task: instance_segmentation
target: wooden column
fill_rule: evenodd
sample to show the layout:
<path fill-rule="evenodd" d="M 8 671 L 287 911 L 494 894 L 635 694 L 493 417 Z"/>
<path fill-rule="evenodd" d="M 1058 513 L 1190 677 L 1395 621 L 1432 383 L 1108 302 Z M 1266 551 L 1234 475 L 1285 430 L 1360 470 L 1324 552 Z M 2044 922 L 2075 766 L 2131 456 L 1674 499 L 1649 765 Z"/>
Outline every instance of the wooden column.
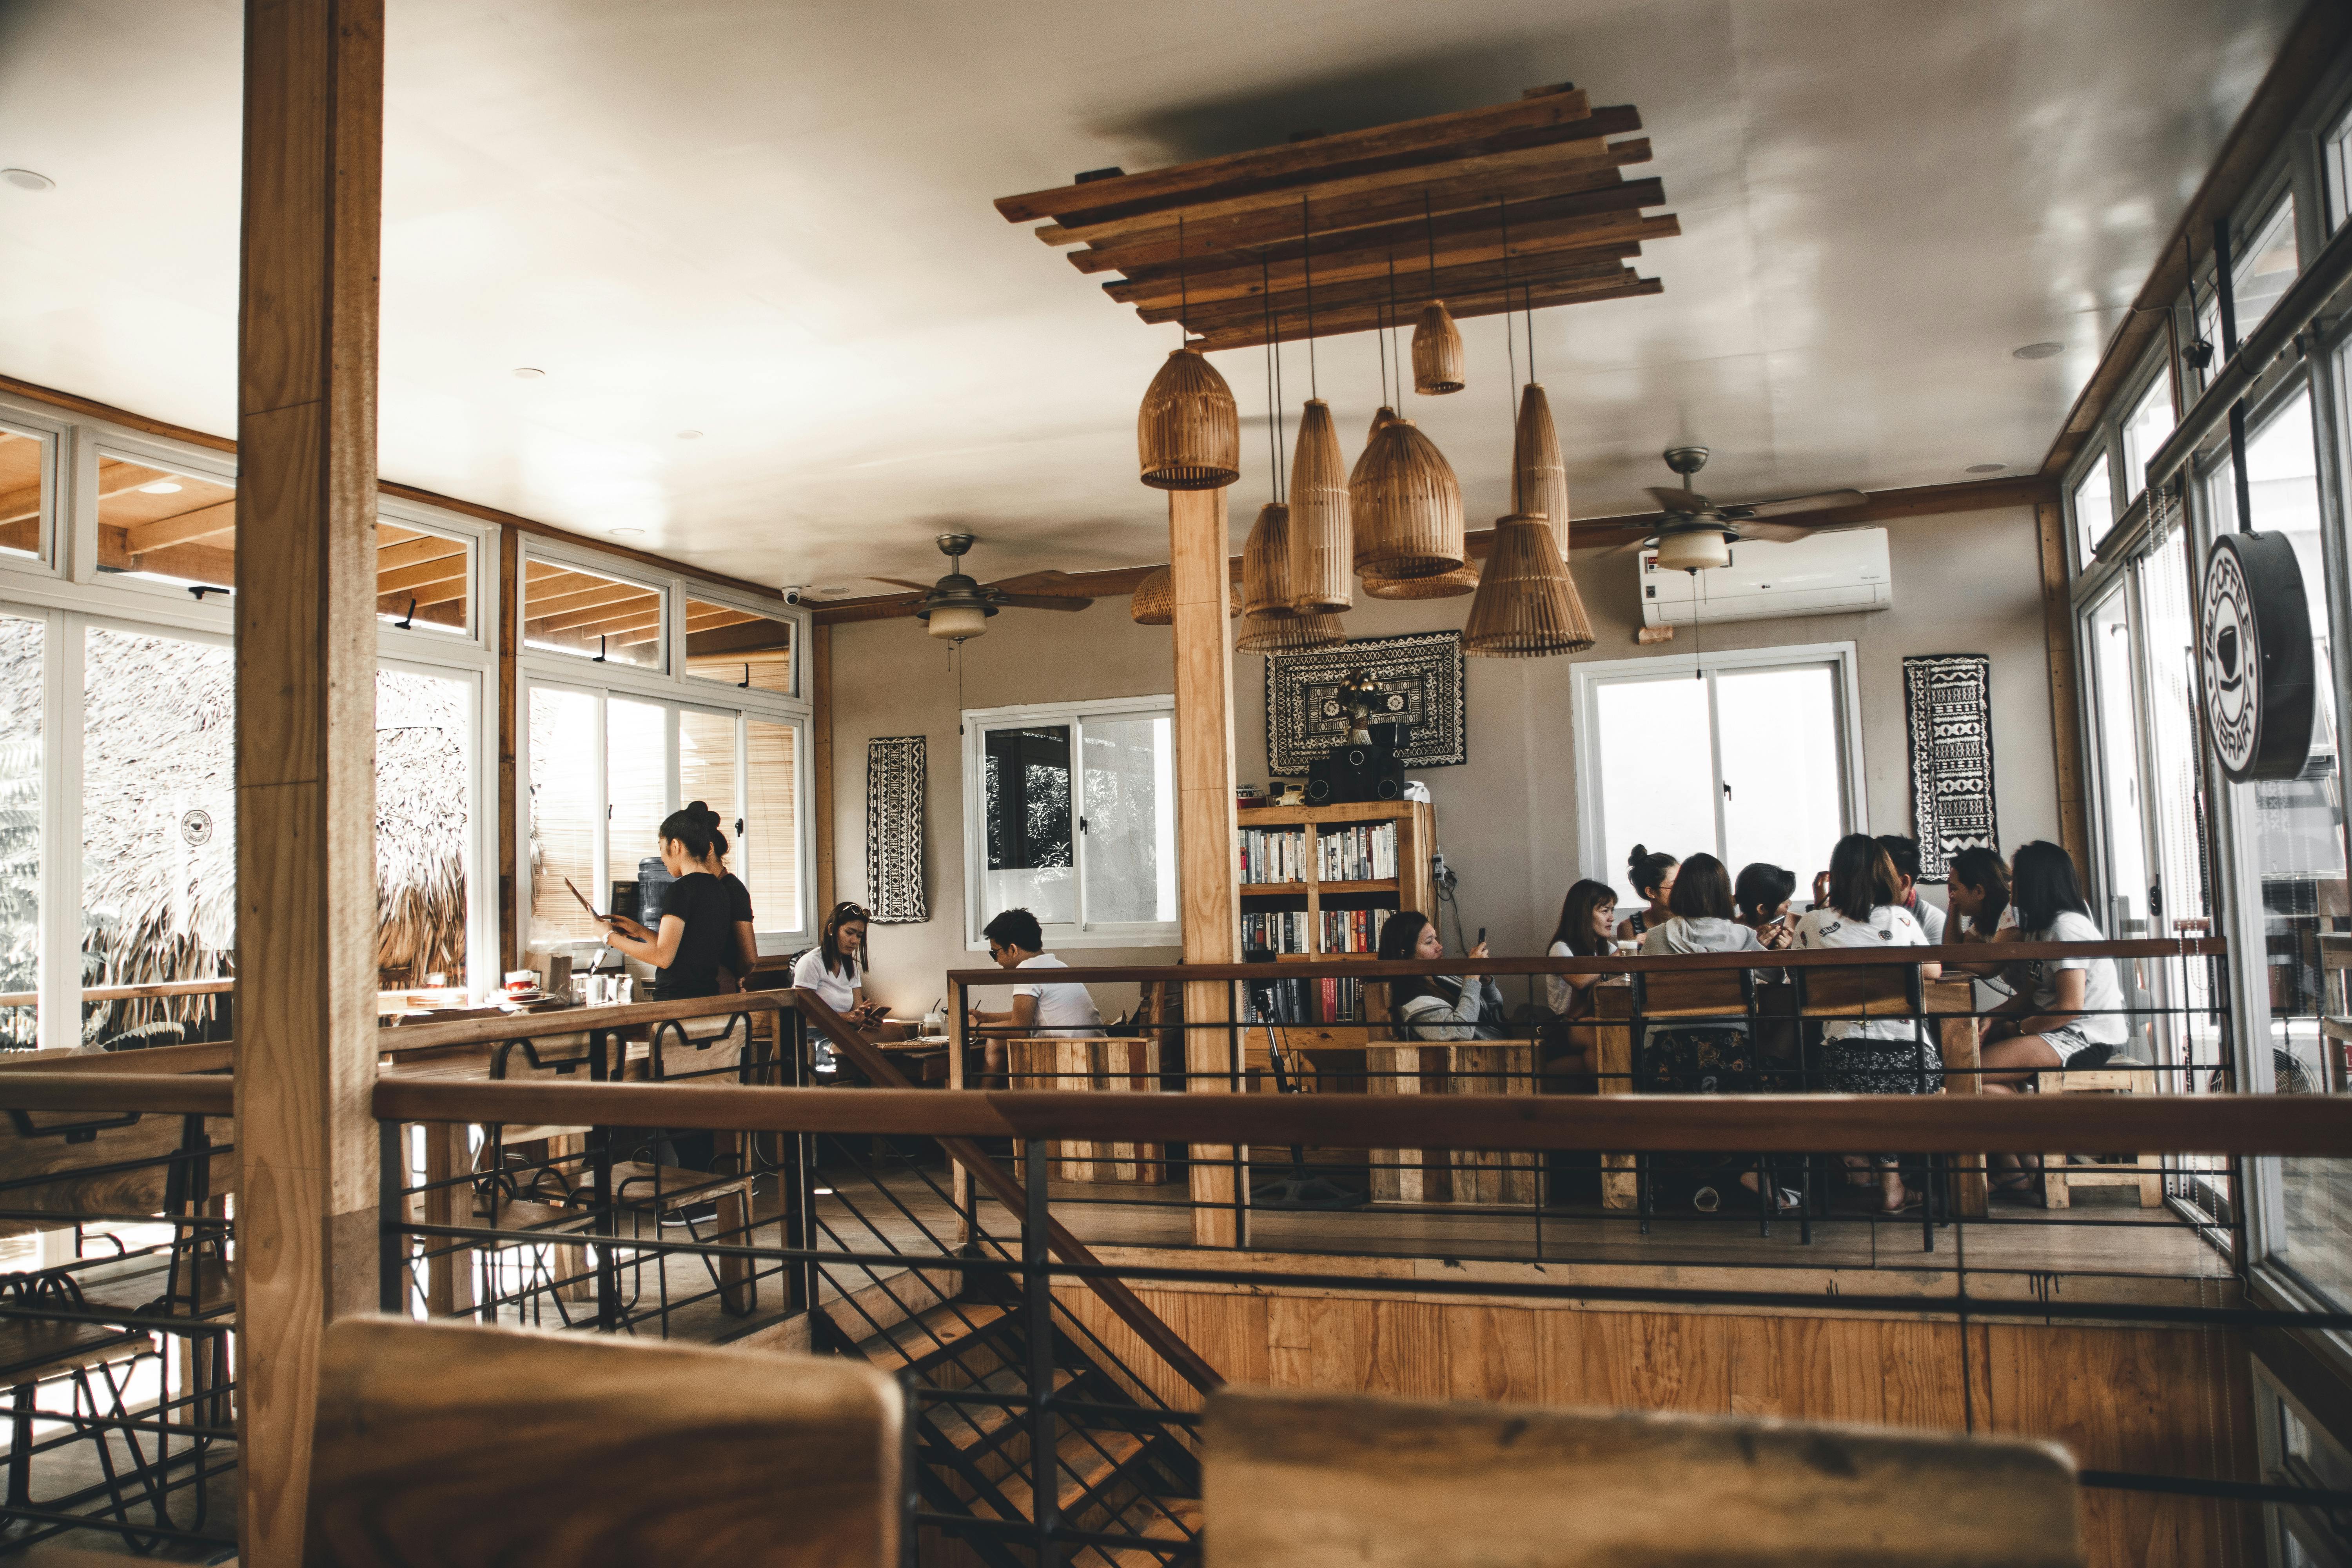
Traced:
<path fill-rule="evenodd" d="M 1170 493 L 1182 958 L 1186 963 L 1234 963 L 1239 957 L 1226 491 L 1221 490 Z M 1193 1234 L 1198 1246 L 1246 1246 L 1245 1172 L 1236 1180 L 1235 1148 L 1195 1143 L 1191 1147 Z M 1234 1065 L 1233 1044 L 1222 1030 L 1187 1029 L 1185 1055 L 1192 1091 L 1224 1091 Z M 1185 987 L 1184 1016 L 1187 1024 L 1222 1023 L 1230 1017 L 1228 985 L 1202 983 Z"/>
<path fill-rule="evenodd" d="M 808 929 L 817 931 L 836 900 L 836 877 L 834 830 L 834 723 L 832 692 L 831 626 L 820 625 L 811 627 L 807 668 L 808 689 L 812 708 L 812 792 L 814 819 L 816 912 Z"/>
<path fill-rule="evenodd" d="M 2085 879 L 2091 873 L 2079 702 L 2064 519 L 2062 507 L 2053 500 L 2035 506 L 2040 552 L 2044 627 L 2053 731 L 2053 765 L 2057 786 L 2060 842 Z"/>
<path fill-rule="evenodd" d="M 382 0 L 247 0 L 246 21 L 236 579 L 236 1068 L 241 1560 L 249 1568 L 293 1568 L 300 1562 L 320 1342 L 327 1321 L 376 1306 L 377 1134 L 368 1099 L 374 1076 L 374 510 L 383 60 Z"/>
<path fill-rule="evenodd" d="M 520 637 L 520 533 L 514 528 L 502 526 L 499 531 L 498 658 L 492 698 L 497 722 L 498 765 L 496 805 L 499 911 L 502 975 L 521 966 L 529 938 L 527 912 L 520 905 L 517 737 L 522 720 L 518 663 Z"/>

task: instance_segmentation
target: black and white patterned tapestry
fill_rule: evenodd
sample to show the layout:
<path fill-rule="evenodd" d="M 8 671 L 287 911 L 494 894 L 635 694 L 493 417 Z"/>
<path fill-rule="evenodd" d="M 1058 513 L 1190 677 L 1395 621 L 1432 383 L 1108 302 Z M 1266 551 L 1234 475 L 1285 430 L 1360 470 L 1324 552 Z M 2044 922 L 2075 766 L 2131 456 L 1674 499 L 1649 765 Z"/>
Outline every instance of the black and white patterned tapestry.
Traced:
<path fill-rule="evenodd" d="M 1346 739 L 1349 714 L 1340 691 L 1355 671 L 1364 671 L 1387 700 L 1401 761 L 1410 768 L 1466 763 L 1466 721 L 1464 657 L 1458 630 L 1392 637 L 1351 640 L 1341 644 L 1268 654 L 1265 661 L 1268 768 L 1274 775 L 1299 775 Z"/>
<path fill-rule="evenodd" d="M 926 773 L 926 738 L 918 735 L 871 739 L 867 747 L 866 864 L 868 909 L 873 923 L 921 923 L 928 920 L 923 859 Z"/>
<path fill-rule="evenodd" d="M 1951 858 L 1972 846 L 1998 849 L 1990 708 L 1990 658 L 1985 655 L 1906 656 L 1904 666 L 1916 835 L 1920 845 L 1921 881 L 1945 881 Z"/>

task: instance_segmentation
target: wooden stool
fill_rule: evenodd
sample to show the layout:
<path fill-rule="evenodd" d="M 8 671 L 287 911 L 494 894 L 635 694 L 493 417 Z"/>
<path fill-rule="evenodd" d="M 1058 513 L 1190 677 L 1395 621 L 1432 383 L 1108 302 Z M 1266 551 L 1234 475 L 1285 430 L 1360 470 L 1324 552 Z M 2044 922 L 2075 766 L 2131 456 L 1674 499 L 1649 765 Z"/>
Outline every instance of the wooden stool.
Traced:
<path fill-rule="evenodd" d="M 1005 1042 L 1009 1088 L 1023 1091 L 1158 1092 L 1161 1045 L 1157 1038 L 1129 1037 L 1009 1037 Z M 1083 1184 L 1163 1184 L 1168 1178 L 1164 1144 L 1106 1140 L 1056 1140 L 1046 1143 L 1048 1178 Z M 1024 1180 L 1024 1159 L 1017 1143 L 1013 1160 L 1015 1175 Z"/>
<path fill-rule="evenodd" d="M 2071 1165 L 2068 1155 L 2063 1152 L 2043 1155 L 2042 1184 L 2046 1208 L 2070 1207 L 2070 1189 L 2078 1186 L 2137 1186 L 2140 1207 L 2160 1206 L 2162 1200 L 2162 1155 L 2145 1153 L 2123 1156 L 2124 1163 L 2085 1166 Z M 2147 1066 L 2126 1065 L 2089 1069 L 2045 1071 L 2037 1075 L 2037 1090 L 2043 1094 L 2093 1093 L 2156 1094 L 2156 1070 Z"/>

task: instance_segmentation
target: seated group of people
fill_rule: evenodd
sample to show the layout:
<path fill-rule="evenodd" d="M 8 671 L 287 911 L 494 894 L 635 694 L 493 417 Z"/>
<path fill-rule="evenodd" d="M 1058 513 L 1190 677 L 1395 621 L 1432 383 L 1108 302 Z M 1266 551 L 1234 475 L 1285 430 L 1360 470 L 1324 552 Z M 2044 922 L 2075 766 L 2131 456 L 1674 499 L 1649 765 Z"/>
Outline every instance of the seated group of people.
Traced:
<path fill-rule="evenodd" d="M 1580 880 L 1569 889 L 1548 955 L 1593 957 L 1633 948 L 1646 955 L 2101 941 L 2072 861 L 2059 846 L 2037 840 L 2018 848 L 2011 867 L 1988 847 L 1964 850 L 1949 868 L 1948 912 L 1919 895 L 1916 841 L 1856 834 L 1841 838 L 1813 887 L 1813 908 L 1790 915 L 1796 876 L 1777 865 L 1750 863 L 1735 879 L 1717 856 L 1697 853 L 1685 861 L 1635 846 L 1628 872 L 1644 904 L 1619 921 L 1615 890 L 1595 880 Z M 2011 965 L 1989 953 L 1986 961 L 1952 963 L 1953 973 L 1991 978 L 2011 995 L 1979 1019 L 1982 1090 L 2021 1093 L 2039 1071 L 2094 1068 L 2128 1056 L 2131 1026 L 2114 960 L 2077 956 Z M 1913 1018 L 1834 1020 L 1822 1026 L 1822 1080 L 1806 1087 L 1843 1093 L 1930 1093 L 1941 1085 L 1941 1061 L 1931 1037 Z M 1408 1037 L 1440 1040 L 1525 1037 L 1507 1024 L 1495 978 L 1436 977 L 1402 980 L 1391 986 L 1391 1022 Z M 1545 976 L 1552 1034 L 1572 1057 L 1590 1053 L 1592 988 L 1602 973 Z M 1390 919 L 1380 947 L 1382 959 L 1441 960 L 1445 948 L 1427 918 L 1407 910 Z M 1910 1204 L 1891 1155 L 1875 1158 L 1886 1208 L 1895 1211 Z M 1997 1191 L 2025 1192 L 2032 1171 L 2013 1156 L 1998 1156 Z M 1754 1074 L 1744 1065 L 1708 1081 L 1752 1084 Z M 1940 978 L 1945 964 L 1921 963 L 1922 979 Z M 1686 1042 L 1664 1037 L 1662 1058 Z M 1468 956 L 1490 956 L 1483 941 Z M 1652 1046 L 1671 1032 L 1651 1030 Z"/>

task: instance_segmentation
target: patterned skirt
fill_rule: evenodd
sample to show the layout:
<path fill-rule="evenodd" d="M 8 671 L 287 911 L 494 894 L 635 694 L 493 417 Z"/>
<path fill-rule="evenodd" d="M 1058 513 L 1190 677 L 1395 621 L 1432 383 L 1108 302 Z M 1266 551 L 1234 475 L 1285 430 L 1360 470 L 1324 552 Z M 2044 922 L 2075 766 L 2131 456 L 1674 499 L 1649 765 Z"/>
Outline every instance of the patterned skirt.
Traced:
<path fill-rule="evenodd" d="M 1832 1093 L 1903 1095 L 1937 1092 L 1941 1084 L 1940 1067 L 1923 1040 L 1885 1040 L 1858 1037 L 1826 1039 L 1823 1053 Z"/>

